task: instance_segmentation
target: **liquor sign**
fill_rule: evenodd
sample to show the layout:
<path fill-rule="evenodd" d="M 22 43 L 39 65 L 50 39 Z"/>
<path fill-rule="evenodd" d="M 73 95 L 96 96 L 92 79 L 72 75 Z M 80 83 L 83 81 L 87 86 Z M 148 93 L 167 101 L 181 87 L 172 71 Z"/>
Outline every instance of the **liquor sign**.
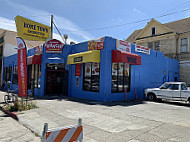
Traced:
<path fill-rule="evenodd" d="M 45 25 L 28 19 L 20 16 L 16 16 L 15 19 L 15 21 L 17 29 L 17 36 L 21 37 L 22 38 L 27 40 L 38 41 L 46 41 L 46 39 L 50 38 L 50 27 Z"/>
<path fill-rule="evenodd" d="M 147 54 L 150 54 L 150 49 L 149 48 L 137 45 L 135 45 L 135 52 L 139 52 Z"/>
<path fill-rule="evenodd" d="M 96 39 L 88 42 L 88 51 L 95 50 L 99 50 L 104 49 L 104 38 L 102 37 L 103 38 Z"/>
<path fill-rule="evenodd" d="M 76 64 L 75 76 L 81 76 L 81 64 Z"/>
<path fill-rule="evenodd" d="M 117 50 L 123 51 L 131 53 L 131 43 L 127 42 L 128 41 L 117 40 L 116 46 L 117 48 Z"/>
<path fill-rule="evenodd" d="M 42 45 L 36 46 L 35 49 L 35 54 L 37 55 L 41 55 L 43 51 L 43 43 Z"/>
<path fill-rule="evenodd" d="M 17 37 L 16 40 L 17 38 L 18 54 L 18 79 L 19 93 L 19 97 L 27 97 L 27 71 L 26 56 L 26 47 L 25 43 L 22 38 Z"/>
<path fill-rule="evenodd" d="M 56 39 L 51 39 L 53 40 L 49 40 L 49 41 L 45 43 L 46 51 L 46 53 L 62 53 L 62 48 L 63 50 L 64 44 L 63 43 Z"/>

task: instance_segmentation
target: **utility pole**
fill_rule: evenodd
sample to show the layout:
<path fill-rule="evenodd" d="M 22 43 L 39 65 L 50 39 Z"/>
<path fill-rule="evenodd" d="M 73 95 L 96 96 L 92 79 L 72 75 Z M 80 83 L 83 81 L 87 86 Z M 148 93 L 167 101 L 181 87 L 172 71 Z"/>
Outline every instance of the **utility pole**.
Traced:
<path fill-rule="evenodd" d="M 50 37 L 52 40 L 53 36 L 53 15 L 51 15 L 51 37 Z"/>

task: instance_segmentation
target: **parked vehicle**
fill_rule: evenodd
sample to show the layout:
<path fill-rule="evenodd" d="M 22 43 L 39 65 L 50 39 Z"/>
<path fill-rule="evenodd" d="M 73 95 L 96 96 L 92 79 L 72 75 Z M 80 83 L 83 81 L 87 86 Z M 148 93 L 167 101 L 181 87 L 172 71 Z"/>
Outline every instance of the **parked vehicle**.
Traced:
<path fill-rule="evenodd" d="M 145 94 L 148 98 L 148 99 L 152 101 L 158 99 L 163 99 L 179 101 L 188 101 L 190 104 L 190 91 L 187 87 L 185 82 L 167 82 L 165 83 L 161 86 L 158 88 L 150 88 L 145 90 Z"/>

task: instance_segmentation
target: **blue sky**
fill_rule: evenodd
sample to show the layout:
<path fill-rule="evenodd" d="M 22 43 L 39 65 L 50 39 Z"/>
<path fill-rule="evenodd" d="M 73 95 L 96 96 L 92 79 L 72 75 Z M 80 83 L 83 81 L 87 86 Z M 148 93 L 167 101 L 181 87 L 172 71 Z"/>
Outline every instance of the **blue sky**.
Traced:
<path fill-rule="evenodd" d="M 14 20 L 14 18 L 18 15 L 22 16 L 41 23 L 48 25 L 50 25 L 50 15 L 53 14 L 54 16 L 54 21 L 57 26 L 62 34 L 69 34 L 69 41 L 81 42 L 105 36 L 110 36 L 119 39 L 123 40 L 127 38 L 134 30 L 139 29 L 145 27 L 148 21 L 143 19 L 149 19 L 154 18 L 160 22 L 165 23 L 185 18 L 190 16 L 190 10 L 188 10 L 181 12 L 182 10 L 190 8 L 190 1 L 184 0 L 137 0 L 133 1 L 121 0 L 0 0 L 0 28 L 16 31 Z M 55 28 L 54 29 L 54 38 L 60 38 Z M 164 14 L 172 13 L 175 12 L 175 14 L 169 14 L 168 16 L 158 17 Z M 144 21 L 140 22 L 135 22 L 143 20 Z"/>

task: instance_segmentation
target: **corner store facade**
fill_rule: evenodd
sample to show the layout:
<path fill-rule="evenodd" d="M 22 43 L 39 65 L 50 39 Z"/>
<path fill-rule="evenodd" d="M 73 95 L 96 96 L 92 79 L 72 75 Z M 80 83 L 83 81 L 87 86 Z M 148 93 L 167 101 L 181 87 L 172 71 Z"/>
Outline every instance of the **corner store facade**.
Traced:
<path fill-rule="evenodd" d="M 28 50 L 28 78 L 33 78 L 34 85 L 34 93 L 36 96 L 53 95 L 68 95 L 73 97 L 91 100 L 105 101 L 112 101 L 125 100 L 125 90 L 127 90 L 126 100 L 131 100 L 136 98 L 141 100 L 144 96 L 143 90 L 150 87 L 157 87 L 167 81 L 179 80 L 179 61 L 165 57 L 161 52 L 150 50 L 148 54 L 144 52 L 137 51 L 137 45 L 131 44 L 128 52 L 123 52 L 117 49 L 117 40 L 110 37 L 105 37 L 96 42 L 98 46 L 98 50 L 94 50 L 96 47 L 89 48 L 89 44 L 93 44 L 93 42 L 84 42 L 73 45 L 65 45 L 63 48 L 61 53 L 46 53 L 46 49 L 44 45 L 42 55 L 36 55 L 35 49 Z M 18 87 L 14 80 L 14 75 L 17 64 L 17 54 L 4 58 L 4 75 L 3 79 L 7 81 L 7 74 L 6 69 L 9 68 L 9 78 L 13 84 L 11 86 L 13 90 Z M 30 82 L 28 86 L 31 86 Z"/>

